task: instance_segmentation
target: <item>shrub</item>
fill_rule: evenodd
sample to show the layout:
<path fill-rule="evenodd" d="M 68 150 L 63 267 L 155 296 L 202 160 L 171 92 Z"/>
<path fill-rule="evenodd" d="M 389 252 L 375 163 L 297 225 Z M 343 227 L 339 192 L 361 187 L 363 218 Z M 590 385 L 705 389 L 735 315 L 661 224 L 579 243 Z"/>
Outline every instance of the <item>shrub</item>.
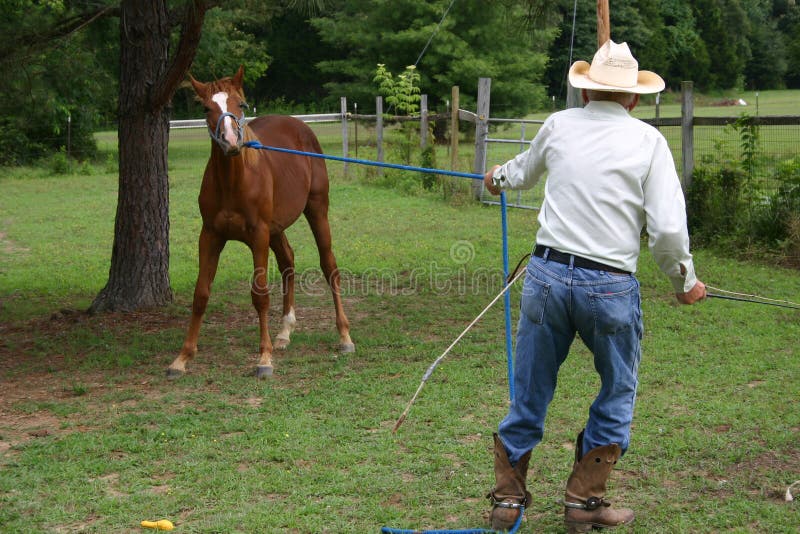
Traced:
<path fill-rule="evenodd" d="M 700 167 L 694 170 L 691 187 L 687 192 L 687 214 L 689 226 L 694 241 L 700 243 L 708 243 L 725 236 L 735 236 L 747 227 L 748 211 L 741 194 L 747 179 L 747 173 L 739 168 L 727 165 L 719 169 Z"/>

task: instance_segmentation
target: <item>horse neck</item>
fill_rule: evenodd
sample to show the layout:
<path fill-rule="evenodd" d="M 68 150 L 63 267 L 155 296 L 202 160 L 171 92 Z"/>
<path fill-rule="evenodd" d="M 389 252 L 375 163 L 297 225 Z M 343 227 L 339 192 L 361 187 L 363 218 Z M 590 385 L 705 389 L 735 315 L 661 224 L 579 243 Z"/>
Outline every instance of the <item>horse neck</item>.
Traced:
<path fill-rule="evenodd" d="M 241 153 L 235 156 L 226 156 L 222 150 L 216 144 L 212 142 L 212 148 L 209 162 L 209 166 L 214 170 L 217 176 L 235 180 L 243 175 L 245 168 L 244 161 Z"/>
<path fill-rule="evenodd" d="M 243 147 L 240 153 L 235 156 L 226 156 L 222 150 L 216 143 L 212 141 L 209 165 L 213 170 L 218 181 L 220 181 L 223 188 L 234 188 L 243 181 L 248 170 L 254 166 L 259 156 L 258 151 L 254 149 Z M 252 140 L 253 136 L 248 126 L 245 126 L 244 139 L 246 141 Z"/>

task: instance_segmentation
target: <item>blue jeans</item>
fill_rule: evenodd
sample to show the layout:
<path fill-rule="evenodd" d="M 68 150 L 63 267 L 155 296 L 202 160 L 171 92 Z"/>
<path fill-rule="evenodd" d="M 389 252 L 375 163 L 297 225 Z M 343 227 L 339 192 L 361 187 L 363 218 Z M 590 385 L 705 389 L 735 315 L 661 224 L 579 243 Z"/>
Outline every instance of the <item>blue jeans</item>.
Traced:
<path fill-rule="evenodd" d="M 578 268 L 532 256 L 528 266 L 523 289 L 517 337 L 514 373 L 515 395 L 507 415 L 500 424 L 498 432 L 512 465 L 542 440 L 546 413 L 555 391 L 558 372 L 577 333 L 594 355 L 594 366 L 601 379 L 600 391 L 590 408 L 582 445 L 584 454 L 595 447 L 614 443 L 619 444 L 624 453 L 628 447 L 637 386 L 643 328 L 638 281 L 635 276 Z"/>

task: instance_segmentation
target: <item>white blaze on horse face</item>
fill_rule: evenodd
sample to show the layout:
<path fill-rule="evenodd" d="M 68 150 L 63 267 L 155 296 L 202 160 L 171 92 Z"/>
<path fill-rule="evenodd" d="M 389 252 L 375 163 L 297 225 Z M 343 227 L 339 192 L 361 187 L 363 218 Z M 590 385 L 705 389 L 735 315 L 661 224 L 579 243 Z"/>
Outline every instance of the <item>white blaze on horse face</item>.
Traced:
<path fill-rule="evenodd" d="M 225 116 L 223 119 L 223 126 L 224 134 L 223 136 L 227 142 L 232 147 L 236 147 L 238 140 L 236 132 L 233 130 L 231 117 Z M 227 113 L 227 106 L 228 92 L 220 92 L 213 95 L 212 99 L 219 107 L 222 114 Z"/>

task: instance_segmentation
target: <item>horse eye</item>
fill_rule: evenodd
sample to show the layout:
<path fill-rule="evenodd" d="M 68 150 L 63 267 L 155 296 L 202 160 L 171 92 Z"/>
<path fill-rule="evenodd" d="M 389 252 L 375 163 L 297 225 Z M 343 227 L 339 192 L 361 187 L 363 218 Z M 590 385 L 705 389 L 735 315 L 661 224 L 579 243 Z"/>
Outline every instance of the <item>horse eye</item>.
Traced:
<path fill-rule="evenodd" d="M 209 107 L 205 106 L 204 107 L 204 112 L 209 113 L 211 111 Z"/>
<path fill-rule="evenodd" d="M 245 102 L 241 102 L 240 104 L 240 108 L 243 109 L 249 109 L 249 105 Z"/>

